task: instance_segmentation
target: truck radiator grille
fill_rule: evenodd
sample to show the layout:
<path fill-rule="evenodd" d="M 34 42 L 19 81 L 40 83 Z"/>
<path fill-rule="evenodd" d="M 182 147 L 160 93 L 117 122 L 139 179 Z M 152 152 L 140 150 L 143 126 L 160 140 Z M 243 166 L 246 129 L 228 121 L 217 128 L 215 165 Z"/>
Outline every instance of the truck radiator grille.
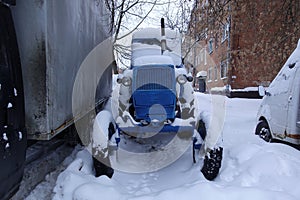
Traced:
<path fill-rule="evenodd" d="M 159 67 L 149 66 L 145 67 L 143 66 L 135 70 L 134 77 L 134 90 L 156 90 L 169 89 L 173 91 L 175 90 L 175 80 L 174 69 L 170 67 L 165 66 L 163 67 Z"/>

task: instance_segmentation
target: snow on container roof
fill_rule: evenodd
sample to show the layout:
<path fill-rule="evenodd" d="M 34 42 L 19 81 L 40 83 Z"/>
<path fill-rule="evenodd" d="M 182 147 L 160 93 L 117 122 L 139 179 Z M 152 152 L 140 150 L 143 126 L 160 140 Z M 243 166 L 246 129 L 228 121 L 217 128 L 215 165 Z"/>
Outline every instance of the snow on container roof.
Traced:
<path fill-rule="evenodd" d="M 141 29 L 134 32 L 132 36 L 132 39 L 143 38 L 155 38 L 159 39 L 161 38 L 161 34 L 160 29 L 156 28 L 143 28 L 145 29 Z"/>
<path fill-rule="evenodd" d="M 154 55 L 150 56 L 144 56 L 136 58 L 133 63 L 132 66 L 138 66 L 155 65 L 174 65 L 172 58 L 168 57 L 170 56 L 157 55 Z"/>
<path fill-rule="evenodd" d="M 145 28 L 134 32 L 133 34 L 132 41 L 132 62 L 133 60 L 132 66 L 136 65 L 134 60 L 138 57 L 141 56 L 147 56 L 145 55 L 141 55 L 141 53 L 143 54 L 147 54 L 147 52 L 151 55 L 157 54 L 159 53 L 158 48 L 161 48 L 160 44 L 161 38 L 161 29 L 157 28 Z M 168 29 L 165 30 L 166 34 L 166 50 L 164 54 L 170 56 L 173 60 L 172 64 L 173 63 L 176 65 L 181 65 L 181 36 L 179 32 L 174 30 Z M 141 50 L 141 49 L 145 49 L 146 50 Z"/>
<path fill-rule="evenodd" d="M 161 29 L 157 28 L 145 28 L 138 30 L 133 33 L 132 39 L 149 38 L 155 38 L 159 40 L 161 39 Z M 181 36 L 179 32 L 177 31 L 166 28 L 165 30 L 166 36 L 166 38 L 174 39 L 176 38 L 180 38 Z"/>
<path fill-rule="evenodd" d="M 132 38 L 132 44 L 139 43 L 151 45 L 155 45 L 160 46 L 161 36 L 161 29 L 155 28 L 146 28 L 134 32 Z M 181 54 L 181 34 L 177 31 L 169 29 L 165 29 L 166 36 L 165 36 L 167 44 L 167 49 L 171 51 L 175 51 L 176 53 Z"/>

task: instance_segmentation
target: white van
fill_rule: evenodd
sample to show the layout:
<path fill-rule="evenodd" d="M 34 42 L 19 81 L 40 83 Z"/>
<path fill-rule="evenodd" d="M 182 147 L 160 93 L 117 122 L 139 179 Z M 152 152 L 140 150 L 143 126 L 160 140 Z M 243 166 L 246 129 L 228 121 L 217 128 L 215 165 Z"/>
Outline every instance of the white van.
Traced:
<path fill-rule="evenodd" d="M 272 82 L 266 92 L 263 87 L 259 87 L 260 95 L 264 95 L 263 99 L 258 112 L 257 119 L 258 122 L 255 133 L 265 140 L 269 142 L 273 139 L 278 139 L 287 142 L 295 144 L 300 144 L 300 68 L 300 38 L 298 44 L 296 48 L 278 74 Z"/>

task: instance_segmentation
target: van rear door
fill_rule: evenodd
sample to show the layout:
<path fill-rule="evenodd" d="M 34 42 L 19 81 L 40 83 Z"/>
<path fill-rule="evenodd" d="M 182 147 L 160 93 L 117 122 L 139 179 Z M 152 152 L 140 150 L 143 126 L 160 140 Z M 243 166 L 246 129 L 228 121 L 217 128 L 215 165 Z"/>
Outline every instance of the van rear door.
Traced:
<path fill-rule="evenodd" d="M 286 133 L 288 137 L 295 139 L 300 139 L 300 135 L 299 127 L 297 127 L 297 122 L 300 121 L 300 105 L 299 101 L 300 91 L 300 71 L 299 69 L 300 65 L 299 61 L 296 63 L 291 63 L 289 67 L 294 76 L 293 77 L 290 88 L 290 95 L 288 99 L 288 113 L 287 124 Z"/>
<path fill-rule="evenodd" d="M 270 86 L 268 90 L 269 98 L 268 96 L 270 109 L 272 120 L 270 120 L 270 126 L 272 127 L 272 131 L 275 136 L 282 135 L 282 136 L 285 134 L 288 122 L 288 114 L 290 105 L 290 98 L 292 94 L 292 85 L 295 75 L 294 71 L 289 68 L 288 66 L 284 66 L 284 67 L 276 77 Z"/>

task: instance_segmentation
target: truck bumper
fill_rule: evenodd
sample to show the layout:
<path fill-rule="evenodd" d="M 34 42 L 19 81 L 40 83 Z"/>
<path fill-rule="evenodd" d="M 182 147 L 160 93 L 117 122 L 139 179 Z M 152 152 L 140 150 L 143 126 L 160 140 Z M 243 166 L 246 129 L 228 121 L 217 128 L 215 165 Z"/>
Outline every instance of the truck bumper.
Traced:
<path fill-rule="evenodd" d="M 159 133 L 176 133 L 178 137 L 179 137 L 182 139 L 191 139 L 193 135 L 194 131 L 194 127 L 192 126 L 179 126 L 165 125 L 156 127 L 154 126 L 149 125 L 147 126 L 141 126 L 123 127 L 119 127 L 119 130 L 124 133 L 131 136 L 139 138 L 149 138 L 154 136 Z"/>

